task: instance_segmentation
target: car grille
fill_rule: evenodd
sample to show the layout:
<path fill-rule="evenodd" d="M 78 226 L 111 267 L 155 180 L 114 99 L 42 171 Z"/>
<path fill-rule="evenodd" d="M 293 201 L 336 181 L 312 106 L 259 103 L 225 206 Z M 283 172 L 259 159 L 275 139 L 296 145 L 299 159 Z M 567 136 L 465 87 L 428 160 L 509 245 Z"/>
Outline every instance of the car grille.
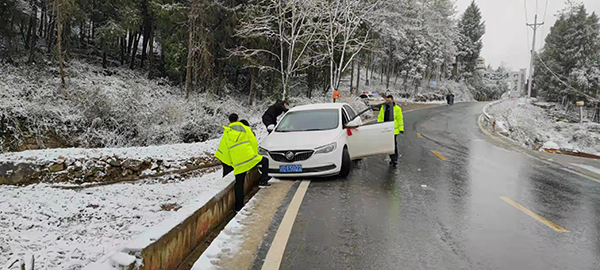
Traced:
<path fill-rule="evenodd" d="M 278 162 L 283 162 L 290 163 L 295 162 L 304 161 L 308 159 L 313 155 L 314 151 L 315 150 L 292 150 L 288 151 L 270 151 L 269 154 L 273 160 L 277 161 Z M 287 157 L 292 155 L 287 153 L 293 153 L 293 157 L 291 159 Z"/>

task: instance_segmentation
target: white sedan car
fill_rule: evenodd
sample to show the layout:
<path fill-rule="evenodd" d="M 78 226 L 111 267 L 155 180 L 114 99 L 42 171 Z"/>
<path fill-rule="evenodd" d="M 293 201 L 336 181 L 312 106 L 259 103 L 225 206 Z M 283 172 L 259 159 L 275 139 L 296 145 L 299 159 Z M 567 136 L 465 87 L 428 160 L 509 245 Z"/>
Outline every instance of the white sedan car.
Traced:
<path fill-rule="evenodd" d="M 380 105 L 386 102 L 385 99 L 375 92 L 370 93 L 368 92 L 364 92 L 360 97 L 367 106 L 375 106 Z"/>
<path fill-rule="evenodd" d="M 329 103 L 300 106 L 290 109 L 275 128 L 273 132 L 260 143 L 259 154 L 269 159 L 269 175 L 275 177 L 306 177 L 339 175 L 344 177 L 349 174 L 353 160 L 373 156 L 394 154 L 394 122 L 362 124 L 360 117 L 347 103 Z"/>

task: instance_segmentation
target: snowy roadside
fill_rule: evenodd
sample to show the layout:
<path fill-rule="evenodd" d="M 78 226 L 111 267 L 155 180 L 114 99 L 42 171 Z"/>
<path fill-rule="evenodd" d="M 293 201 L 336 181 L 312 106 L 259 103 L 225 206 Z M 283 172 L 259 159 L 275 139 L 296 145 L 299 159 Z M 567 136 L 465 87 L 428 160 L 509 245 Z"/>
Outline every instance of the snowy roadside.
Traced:
<path fill-rule="evenodd" d="M 192 267 L 192 270 L 216 270 L 221 268 L 217 266 L 223 257 L 230 256 L 238 252 L 245 238 L 246 225 L 249 221 L 251 219 L 259 198 L 255 195 L 242 209 L 226 226 L 213 241 L 207 249 L 203 252 L 201 256 Z"/>
<path fill-rule="evenodd" d="M 600 124 L 591 122 L 583 123 L 571 123 L 564 121 L 557 121 L 552 115 L 552 111 L 546 110 L 531 104 L 525 99 L 504 100 L 489 107 L 489 113 L 496 118 L 498 127 L 503 129 L 508 132 L 508 136 L 528 148 L 534 150 L 554 149 L 600 155 Z"/>
<path fill-rule="evenodd" d="M 10 162 L 15 163 L 32 162 L 45 163 L 54 162 L 60 159 L 96 159 L 115 156 L 125 159 L 135 159 L 142 160 L 151 158 L 171 161 L 187 159 L 195 157 L 202 157 L 215 152 L 218 145 L 218 139 L 200 143 L 184 144 L 177 144 L 142 147 L 114 148 L 63 148 L 55 149 L 33 150 L 18 152 L 8 152 L 0 154 L 0 162 Z"/>
<path fill-rule="evenodd" d="M 76 190 L 57 189 L 44 184 L 32 185 L 24 187 L 0 186 L 0 192 L 3 198 L 0 202 L 0 266 L 4 266 L 15 258 L 22 258 L 28 253 L 34 254 L 36 269 L 80 269 L 129 241 L 135 236 L 164 220 L 171 219 L 178 214 L 176 210 L 185 206 L 204 202 L 228 186 L 230 182 L 222 179 L 220 171 L 195 178 L 180 180 L 158 179 L 145 180 L 134 183 L 126 183 Z"/>

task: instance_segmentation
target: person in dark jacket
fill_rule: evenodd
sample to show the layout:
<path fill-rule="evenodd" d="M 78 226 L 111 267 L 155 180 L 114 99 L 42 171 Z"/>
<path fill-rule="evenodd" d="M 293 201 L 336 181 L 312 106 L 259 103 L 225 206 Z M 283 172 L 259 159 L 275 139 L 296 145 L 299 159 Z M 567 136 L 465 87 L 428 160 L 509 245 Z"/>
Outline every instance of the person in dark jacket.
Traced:
<path fill-rule="evenodd" d="M 277 100 L 277 102 L 269 107 L 265 113 L 263 114 L 262 119 L 263 123 L 267 129 L 268 131 L 269 126 L 272 125 L 276 125 L 277 123 L 277 119 L 280 115 L 289 110 L 289 104 L 287 101 Z M 271 132 L 270 130 L 269 133 Z"/>

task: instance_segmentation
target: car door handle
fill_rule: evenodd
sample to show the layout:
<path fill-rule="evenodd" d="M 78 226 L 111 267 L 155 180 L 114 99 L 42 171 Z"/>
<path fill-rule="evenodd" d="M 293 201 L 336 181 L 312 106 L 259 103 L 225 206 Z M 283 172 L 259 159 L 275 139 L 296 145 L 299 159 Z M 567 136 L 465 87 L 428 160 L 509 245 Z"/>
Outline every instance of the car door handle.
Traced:
<path fill-rule="evenodd" d="M 381 132 L 384 133 L 385 133 L 393 131 L 393 129 L 389 128 L 390 129 L 385 129 Z"/>

